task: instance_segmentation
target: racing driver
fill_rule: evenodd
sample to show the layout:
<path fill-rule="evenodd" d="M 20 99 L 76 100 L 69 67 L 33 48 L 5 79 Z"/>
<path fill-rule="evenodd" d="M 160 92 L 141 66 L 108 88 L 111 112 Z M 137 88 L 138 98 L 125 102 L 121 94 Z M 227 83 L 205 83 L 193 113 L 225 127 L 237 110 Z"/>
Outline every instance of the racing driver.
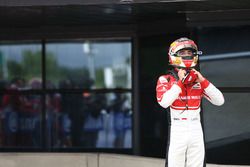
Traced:
<path fill-rule="evenodd" d="M 200 118 L 200 106 L 202 97 L 204 97 L 213 104 L 218 106 L 223 105 L 224 101 L 223 94 L 199 72 L 195 68 L 197 64 L 199 55 L 201 55 L 201 51 L 198 51 L 197 44 L 192 40 L 185 37 L 176 40 L 169 46 L 169 63 L 173 66 L 173 70 L 171 70 L 165 75 L 160 76 L 157 82 L 156 91 L 157 101 L 163 108 L 167 108 L 170 106 L 170 113 L 169 125 L 170 129 L 169 133 L 167 151 L 166 166 L 171 167 L 201 167 L 205 166 L 205 157 L 204 138 Z"/>

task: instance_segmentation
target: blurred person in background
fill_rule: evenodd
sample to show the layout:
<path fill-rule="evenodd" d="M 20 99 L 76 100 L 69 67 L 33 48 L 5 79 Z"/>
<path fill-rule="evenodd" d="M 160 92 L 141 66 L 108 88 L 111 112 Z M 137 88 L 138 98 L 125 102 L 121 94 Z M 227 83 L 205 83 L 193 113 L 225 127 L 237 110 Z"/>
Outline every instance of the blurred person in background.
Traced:
<path fill-rule="evenodd" d="M 129 124 L 132 122 L 129 122 L 131 118 L 130 111 L 131 111 L 126 104 L 127 101 L 126 96 L 120 94 L 116 94 L 110 109 L 113 114 L 114 138 L 115 136 L 113 144 L 115 148 L 124 148 L 125 144 L 125 140 L 126 130 L 130 128 L 131 125 Z"/>
<path fill-rule="evenodd" d="M 3 110 L 4 108 L 2 103 L 3 101 L 4 94 L 1 94 L 0 97 L 0 103 L 1 101 L 0 106 L 0 146 L 3 146 L 4 144 L 4 128 L 3 130 L 4 126 L 4 119 L 3 121 L 4 117 Z M 0 80 L 0 90 L 5 90 L 7 87 L 7 82 L 3 80 Z"/>
<path fill-rule="evenodd" d="M 25 97 L 24 96 L 20 94 L 19 90 L 25 88 L 26 84 L 25 80 L 24 79 L 19 77 L 14 77 L 11 81 L 6 87 L 6 92 L 2 97 L 2 120 L 3 140 L 3 145 L 6 146 L 15 146 L 20 145 L 21 141 L 17 138 L 20 136 L 19 127 L 19 117 L 20 113 L 24 108 L 25 105 L 27 101 Z"/>
<path fill-rule="evenodd" d="M 84 147 L 92 148 L 96 148 L 97 147 L 97 143 L 99 131 L 103 129 L 104 128 L 102 115 L 101 113 L 103 109 L 105 109 L 106 104 L 106 100 L 104 95 L 100 94 L 92 94 L 88 92 L 84 92 L 83 95 L 85 104 L 84 111 L 84 112 L 86 116 L 83 127 L 82 144 L 83 142 Z"/>

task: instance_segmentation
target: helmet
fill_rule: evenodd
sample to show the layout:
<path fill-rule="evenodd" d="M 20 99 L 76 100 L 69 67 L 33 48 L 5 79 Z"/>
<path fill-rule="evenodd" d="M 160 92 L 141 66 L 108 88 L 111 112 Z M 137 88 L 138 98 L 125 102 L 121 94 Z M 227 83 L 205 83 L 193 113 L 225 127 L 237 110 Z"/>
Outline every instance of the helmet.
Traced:
<path fill-rule="evenodd" d="M 202 52 L 198 50 L 197 46 L 194 41 L 185 37 L 175 40 L 170 46 L 169 49 L 169 61 L 170 65 L 171 65 L 178 68 L 193 68 L 197 65 L 198 61 L 198 56 L 202 54 Z M 178 52 L 184 49 L 190 50 L 193 52 L 192 56 L 188 56 L 182 57 L 178 55 Z"/>

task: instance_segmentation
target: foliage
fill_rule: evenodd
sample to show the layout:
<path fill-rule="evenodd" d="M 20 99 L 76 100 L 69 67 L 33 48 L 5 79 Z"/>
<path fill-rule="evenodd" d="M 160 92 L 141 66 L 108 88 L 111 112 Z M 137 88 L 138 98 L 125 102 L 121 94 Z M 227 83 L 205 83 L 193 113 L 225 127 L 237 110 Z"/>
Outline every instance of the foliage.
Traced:
<path fill-rule="evenodd" d="M 8 73 L 8 80 L 10 80 L 16 77 L 21 77 L 28 81 L 35 77 L 36 78 L 42 78 L 42 56 L 41 51 L 36 51 L 36 52 L 28 50 L 24 50 L 22 54 L 22 58 L 19 62 L 15 60 L 11 60 L 11 59 L 7 61 Z M 52 83 L 58 83 L 62 79 L 68 79 L 73 80 L 78 79 L 83 77 L 86 78 L 88 77 L 88 71 L 84 68 L 75 68 L 71 69 L 66 67 L 62 67 L 58 65 L 57 59 L 53 53 L 47 53 L 46 56 L 46 79 Z"/>

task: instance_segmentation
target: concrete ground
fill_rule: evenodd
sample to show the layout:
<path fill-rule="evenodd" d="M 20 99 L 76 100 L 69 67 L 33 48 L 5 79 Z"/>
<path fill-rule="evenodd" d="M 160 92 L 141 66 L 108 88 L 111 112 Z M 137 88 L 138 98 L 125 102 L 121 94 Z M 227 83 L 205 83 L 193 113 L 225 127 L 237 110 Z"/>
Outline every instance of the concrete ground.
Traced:
<path fill-rule="evenodd" d="M 152 158 L 135 156 L 123 155 L 113 154 L 91 153 L 92 154 L 84 153 L 0 153 L 0 167 L 164 167 L 164 159 Z M 207 167 L 239 167 L 241 166 L 223 165 L 208 164 Z"/>

